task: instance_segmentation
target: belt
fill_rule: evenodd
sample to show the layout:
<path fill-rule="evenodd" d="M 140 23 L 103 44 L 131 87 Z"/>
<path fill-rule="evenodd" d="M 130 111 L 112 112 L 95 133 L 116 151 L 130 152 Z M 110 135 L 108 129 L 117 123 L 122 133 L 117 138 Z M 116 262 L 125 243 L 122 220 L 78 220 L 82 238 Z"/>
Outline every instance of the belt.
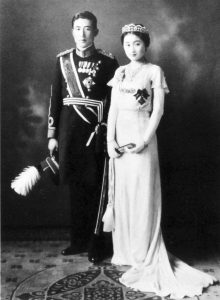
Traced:
<path fill-rule="evenodd" d="M 99 100 L 90 99 L 88 98 L 83 98 L 75 97 L 73 98 L 69 97 L 63 99 L 63 105 L 72 106 L 78 115 L 86 122 L 90 124 L 92 123 L 84 116 L 82 112 L 81 113 L 77 107 L 78 105 L 82 105 L 83 106 L 97 116 L 97 124 L 95 127 L 94 131 L 91 133 L 89 138 L 86 144 L 87 148 L 89 146 L 95 134 L 97 134 L 99 126 L 102 125 L 108 126 L 105 124 L 107 123 L 102 123 L 103 115 L 103 102 Z M 98 113 L 93 109 L 94 107 L 98 109 L 97 110 Z"/>

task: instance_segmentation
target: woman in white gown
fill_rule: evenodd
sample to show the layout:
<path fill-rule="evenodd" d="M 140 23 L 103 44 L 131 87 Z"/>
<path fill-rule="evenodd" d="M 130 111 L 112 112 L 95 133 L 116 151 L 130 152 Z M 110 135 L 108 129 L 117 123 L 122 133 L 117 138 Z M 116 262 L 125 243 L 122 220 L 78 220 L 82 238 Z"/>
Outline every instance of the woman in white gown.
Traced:
<path fill-rule="evenodd" d="M 117 69 L 114 77 L 109 84 L 113 87 L 111 105 L 108 120 L 108 130 L 107 135 L 108 151 L 110 158 L 110 181 L 109 193 L 114 199 L 109 202 L 109 209 L 113 203 L 114 216 L 113 241 L 114 254 L 111 263 L 118 265 L 131 265 L 130 269 L 121 276 L 120 282 L 129 287 L 145 292 L 154 292 L 158 295 L 177 298 L 190 297 L 201 294 L 203 289 L 216 281 L 214 277 L 193 268 L 168 253 L 165 246 L 160 228 L 161 218 L 161 187 L 157 145 L 156 130 L 163 114 L 164 95 L 168 90 L 163 71 L 159 66 L 152 64 L 146 60 L 145 54 L 150 42 L 148 31 L 141 25 L 130 24 L 123 27 L 121 39 L 125 52 L 130 61 L 128 65 L 122 66 Z M 114 149 L 133 142 L 133 148 L 124 147 L 121 155 Z M 103 221 L 105 229 L 106 211 Z"/>

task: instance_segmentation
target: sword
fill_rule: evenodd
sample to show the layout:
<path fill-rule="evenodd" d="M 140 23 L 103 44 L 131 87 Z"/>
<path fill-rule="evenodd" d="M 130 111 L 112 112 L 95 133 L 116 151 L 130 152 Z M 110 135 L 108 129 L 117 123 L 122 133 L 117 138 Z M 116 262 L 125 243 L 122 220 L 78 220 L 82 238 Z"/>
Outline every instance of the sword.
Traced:
<path fill-rule="evenodd" d="M 107 157 L 105 157 L 104 164 L 103 174 L 102 183 L 101 193 L 99 202 L 99 206 L 97 218 L 96 225 L 94 230 L 94 234 L 97 235 L 101 234 L 100 233 L 100 229 L 102 222 L 103 213 L 104 209 L 105 199 L 107 191 L 107 187 L 108 171 L 108 161 Z"/>

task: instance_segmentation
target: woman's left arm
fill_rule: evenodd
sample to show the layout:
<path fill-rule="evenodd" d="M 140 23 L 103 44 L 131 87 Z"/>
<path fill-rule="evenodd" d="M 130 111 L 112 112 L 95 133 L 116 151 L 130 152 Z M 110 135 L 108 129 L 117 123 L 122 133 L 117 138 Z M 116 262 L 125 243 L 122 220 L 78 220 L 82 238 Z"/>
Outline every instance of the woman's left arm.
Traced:
<path fill-rule="evenodd" d="M 156 87 L 155 89 L 154 87 L 154 102 L 152 114 L 151 114 L 148 125 L 143 137 L 143 140 L 138 143 L 135 148 L 132 149 L 128 152 L 136 153 L 141 152 L 150 142 L 152 137 L 154 136 L 159 124 L 163 114 L 164 110 L 164 99 L 165 93 L 164 88 L 160 87 Z"/>
<path fill-rule="evenodd" d="M 149 121 L 148 126 L 144 134 L 144 136 L 143 138 L 145 146 L 147 146 L 150 142 L 152 137 L 154 136 L 159 124 L 164 112 L 164 100 L 165 92 L 163 88 L 157 87 L 158 88 L 154 88 L 154 99 L 153 110 Z"/>

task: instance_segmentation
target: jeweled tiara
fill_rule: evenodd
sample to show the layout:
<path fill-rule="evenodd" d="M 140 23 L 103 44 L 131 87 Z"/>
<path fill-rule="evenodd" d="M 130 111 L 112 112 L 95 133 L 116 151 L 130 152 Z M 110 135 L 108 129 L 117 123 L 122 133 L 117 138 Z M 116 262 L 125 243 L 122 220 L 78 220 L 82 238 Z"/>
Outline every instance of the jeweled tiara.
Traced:
<path fill-rule="evenodd" d="M 145 26 L 137 25 L 136 25 L 132 23 L 130 24 L 128 24 L 122 27 L 122 33 L 129 32 L 135 32 L 148 33 L 148 31 Z"/>

